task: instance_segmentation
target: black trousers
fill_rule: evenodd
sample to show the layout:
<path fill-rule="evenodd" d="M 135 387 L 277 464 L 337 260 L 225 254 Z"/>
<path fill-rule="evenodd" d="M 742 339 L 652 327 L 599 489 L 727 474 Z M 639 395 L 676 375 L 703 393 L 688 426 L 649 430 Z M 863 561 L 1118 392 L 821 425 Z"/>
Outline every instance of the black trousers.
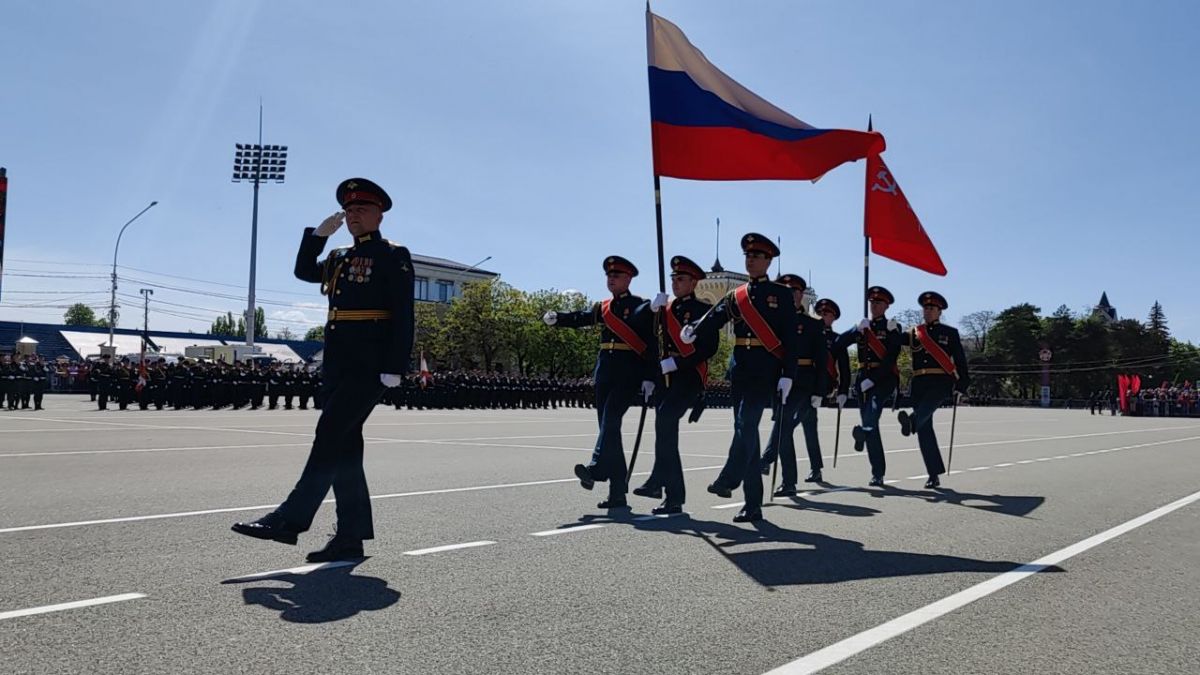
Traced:
<path fill-rule="evenodd" d="M 368 489 L 363 468 L 364 441 L 362 435 L 363 426 L 384 391 L 377 372 L 352 372 L 327 377 L 323 385 L 324 407 L 317 424 L 315 437 L 308 460 L 296 485 L 277 511 L 287 521 L 303 530 L 309 529 L 317 511 L 332 485 L 336 502 L 337 532 L 339 536 L 356 539 L 374 539 L 373 522 Z"/>
<path fill-rule="evenodd" d="M 655 460 L 648 484 L 663 486 L 665 493 L 665 499 L 668 503 L 682 505 L 686 500 L 685 484 L 679 448 L 679 421 L 695 403 L 703 388 L 695 371 L 677 372 L 672 375 L 671 384 L 659 401 L 655 411 Z"/>

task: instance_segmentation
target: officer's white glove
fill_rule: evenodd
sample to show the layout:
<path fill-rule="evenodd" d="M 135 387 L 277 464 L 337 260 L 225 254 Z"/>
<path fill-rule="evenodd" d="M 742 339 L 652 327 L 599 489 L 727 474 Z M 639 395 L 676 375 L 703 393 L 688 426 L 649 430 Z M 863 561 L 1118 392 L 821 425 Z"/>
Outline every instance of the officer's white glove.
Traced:
<path fill-rule="evenodd" d="M 655 388 L 655 382 L 647 380 L 642 382 L 641 389 L 645 402 L 649 402 Z"/>
<path fill-rule="evenodd" d="M 685 344 L 692 344 L 696 341 L 695 327 L 689 324 L 684 326 L 681 331 L 681 341 Z"/>
<path fill-rule="evenodd" d="M 665 307 L 668 302 L 668 297 L 666 293 L 659 292 L 650 303 L 650 307 L 652 311 L 656 312 Z"/>
<path fill-rule="evenodd" d="M 318 236 L 327 237 L 335 233 L 341 226 L 345 217 L 344 211 L 339 211 L 323 220 L 321 224 L 315 229 L 314 234 Z"/>
<path fill-rule="evenodd" d="M 403 380 L 402 376 L 397 374 L 382 373 L 380 376 L 380 381 L 383 386 L 387 388 L 392 388 L 400 386 L 402 384 Z"/>
<path fill-rule="evenodd" d="M 811 405 L 814 409 L 820 409 L 822 401 L 822 396 L 815 395 L 810 397 L 810 401 Z"/>
<path fill-rule="evenodd" d="M 786 404 L 792 385 L 792 378 L 782 377 L 778 380 L 777 389 L 780 395 L 781 404 Z"/>
<path fill-rule="evenodd" d="M 543 319 L 544 323 L 549 326 L 554 326 L 557 322 L 557 313 L 553 311 L 549 311 L 544 314 Z"/>
<path fill-rule="evenodd" d="M 661 371 L 664 375 L 675 371 L 678 369 L 677 365 L 673 357 L 669 357 L 660 361 Z"/>
<path fill-rule="evenodd" d="M 863 318 L 857 326 L 858 332 L 863 332 L 867 331 L 870 327 L 871 323 L 869 319 Z"/>
<path fill-rule="evenodd" d="M 860 387 L 861 391 L 865 393 L 875 385 L 872 380 L 868 378 L 864 378 L 860 383 Z"/>
<path fill-rule="evenodd" d="M 839 410 L 843 408 L 847 400 L 847 394 L 839 394 L 836 398 L 837 406 Z"/>
<path fill-rule="evenodd" d="M 954 393 L 954 400 L 955 404 L 961 403 L 966 397 L 965 393 L 957 390 Z"/>
<path fill-rule="evenodd" d="M 892 319 L 888 319 L 887 326 L 888 331 L 895 331 L 899 329 L 899 323 Z"/>

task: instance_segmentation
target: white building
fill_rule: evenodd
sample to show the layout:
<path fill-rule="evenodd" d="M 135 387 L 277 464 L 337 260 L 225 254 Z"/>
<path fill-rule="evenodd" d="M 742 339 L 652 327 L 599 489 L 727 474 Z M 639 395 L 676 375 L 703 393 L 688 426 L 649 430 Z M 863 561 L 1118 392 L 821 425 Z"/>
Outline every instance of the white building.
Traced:
<path fill-rule="evenodd" d="M 455 297 L 461 296 L 463 285 L 467 283 L 491 280 L 499 277 L 498 273 L 482 270 L 477 267 L 442 258 L 412 254 L 415 277 L 415 300 L 447 304 Z"/>

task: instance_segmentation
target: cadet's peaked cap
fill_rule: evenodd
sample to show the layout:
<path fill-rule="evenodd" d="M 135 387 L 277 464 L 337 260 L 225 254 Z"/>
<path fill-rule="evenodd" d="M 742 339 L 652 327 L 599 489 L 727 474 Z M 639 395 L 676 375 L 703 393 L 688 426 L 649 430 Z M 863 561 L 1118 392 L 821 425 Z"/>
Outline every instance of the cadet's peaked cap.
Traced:
<path fill-rule="evenodd" d="M 741 246 L 743 253 L 756 252 L 764 253 L 770 257 L 774 258 L 780 256 L 780 250 L 769 238 L 757 233 L 747 233 L 741 240 Z"/>
<path fill-rule="evenodd" d="M 613 272 L 622 272 L 628 274 L 632 277 L 638 275 L 638 269 L 632 262 L 620 256 L 613 255 L 606 257 L 603 264 L 603 268 L 606 273 Z"/>
<path fill-rule="evenodd" d="M 336 192 L 336 198 L 339 205 L 343 208 L 353 203 L 367 203 L 374 204 L 380 208 L 382 212 L 388 211 L 392 206 L 392 200 L 383 188 L 371 181 L 364 178 L 351 178 L 339 183 Z"/>
<path fill-rule="evenodd" d="M 919 296 L 918 301 L 919 306 L 924 307 L 931 304 L 936 306 L 943 310 L 948 309 L 948 303 L 942 295 L 934 291 L 926 291 Z"/>
<path fill-rule="evenodd" d="M 872 286 L 867 291 L 867 300 L 881 300 L 889 304 L 894 304 L 895 300 L 893 294 L 885 288 L 881 286 Z"/>
<path fill-rule="evenodd" d="M 776 279 L 776 283 L 784 285 L 794 290 L 797 290 L 802 292 L 807 289 L 806 281 L 798 275 L 792 274 L 783 274 Z"/>
<path fill-rule="evenodd" d="M 840 307 L 831 299 L 825 298 L 817 301 L 815 305 L 815 312 L 819 315 L 828 310 L 832 312 L 837 320 L 841 316 Z"/>
<path fill-rule="evenodd" d="M 706 279 L 706 275 L 702 268 L 689 258 L 682 256 L 673 256 L 670 263 L 673 276 L 679 274 L 687 275 L 696 280 Z"/>

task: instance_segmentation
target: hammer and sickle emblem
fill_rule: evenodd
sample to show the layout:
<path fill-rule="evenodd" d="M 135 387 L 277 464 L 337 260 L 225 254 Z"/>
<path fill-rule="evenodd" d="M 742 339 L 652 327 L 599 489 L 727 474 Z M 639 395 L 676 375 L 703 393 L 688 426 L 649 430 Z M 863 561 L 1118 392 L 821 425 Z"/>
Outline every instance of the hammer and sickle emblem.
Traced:
<path fill-rule="evenodd" d="M 883 183 L 873 183 L 870 191 L 881 191 L 893 195 L 897 195 L 898 186 L 895 182 L 891 180 L 888 170 L 882 170 L 877 173 L 877 178 Z"/>

